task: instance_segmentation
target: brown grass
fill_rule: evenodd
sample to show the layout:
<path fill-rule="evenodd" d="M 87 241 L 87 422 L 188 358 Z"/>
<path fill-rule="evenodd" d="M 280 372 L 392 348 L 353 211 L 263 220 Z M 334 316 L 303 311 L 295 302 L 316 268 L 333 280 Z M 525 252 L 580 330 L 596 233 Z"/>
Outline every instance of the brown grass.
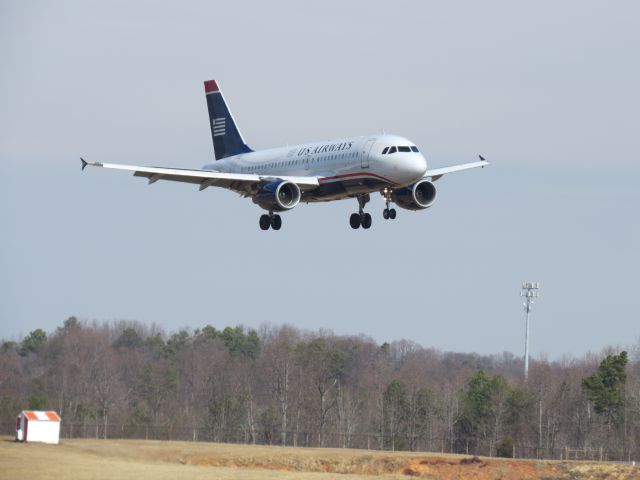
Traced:
<path fill-rule="evenodd" d="M 283 479 L 342 479 L 370 479 L 375 475 L 387 478 L 420 478 L 450 480 L 474 479 L 479 480 L 539 480 L 548 479 L 623 480 L 640 479 L 640 469 L 627 465 L 603 464 L 580 462 L 550 462 L 500 459 L 451 455 L 379 452 L 342 449 L 312 449 L 182 442 L 127 440 L 65 440 L 58 446 L 16 443 L 5 437 L 0 440 L 0 478 L 58 479 L 63 478 L 72 480 L 108 478 L 118 480 L 148 478 L 159 480 L 179 478 L 198 479 L 235 479 L 258 480 Z"/>

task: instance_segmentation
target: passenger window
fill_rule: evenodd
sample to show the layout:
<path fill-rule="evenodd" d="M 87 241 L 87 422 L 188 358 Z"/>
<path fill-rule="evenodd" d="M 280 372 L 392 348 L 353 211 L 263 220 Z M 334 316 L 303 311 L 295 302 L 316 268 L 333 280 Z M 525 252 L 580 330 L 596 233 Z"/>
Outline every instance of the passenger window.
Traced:
<path fill-rule="evenodd" d="M 414 152 L 419 152 L 418 148 L 415 146 L 411 146 L 411 150 Z"/>
<path fill-rule="evenodd" d="M 389 149 L 389 147 L 385 147 L 382 152 L 382 154 L 386 154 Z"/>
<path fill-rule="evenodd" d="M 410 147 L 406 146 L 399 146 L 398 149 L 399 152 L 409 152 L 411 151 Z"/>
<path fill-rule="evenodd" d="M 397 150 L 395 146 L 394 146 L 390 147 L 390 148 L 388 152 L 388 154 L 392 154 L 396 152 Z"/>

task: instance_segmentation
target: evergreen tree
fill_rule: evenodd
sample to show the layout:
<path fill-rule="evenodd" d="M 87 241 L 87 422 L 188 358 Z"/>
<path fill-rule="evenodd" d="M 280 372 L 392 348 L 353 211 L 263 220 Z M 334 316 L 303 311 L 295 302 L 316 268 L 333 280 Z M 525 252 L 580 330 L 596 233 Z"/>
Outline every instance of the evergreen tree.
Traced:
<path fill-rule="evenodd" d="M 30 353 L 34 353 L 45 343 L 47 339 L 47 335 L 45 331 L 41 329 L 36 329 L 23 339 L 18 353 L 22 356 L 26 356 Z"/>
<path fill-rule="evenodd" d="M 410 409 L 406 386 L 402 381 L 395 379 L 387 387 L 383 395 L 383 413 L 385 426 L 388 433 L 390 442 L 389 445 L 392 450 L 403 450 L 409 446 L 403 441 L 399 441 L 399 436 L 404 436 L 409 415 Z"/>
<path fill-rule="evenodd" d="M 112 345 L 116 348 L 120 348 L 133 349 L 140 348 L 143 344 L 143 340 L 138 333 L 134 328 L 128 327 L 123 330 L 121 334 L 118 338 Z"/>
<path fill-rule="evenodd" d="M 474 449 L 482 443 L 488 454 L 493 454 L 493 449 L 502 432 L 502 428 L 508 419 L 509 411 L 508 401 L 511 394 L 511 390 L 503 375 L 488 376 L 483 370 L 479 370 L 470 380 L 461 396 L 461 414 L 457 424 L 457 428 L 460 444 L 459 449 L 464 452 L 469 448 Z"/>
<path fill-rule="evenodd" d="M 582 380 L 582 387 L 587 397 L 593 403 L 595 412 L 604 417 L 606 423 L 610 425 L 619 423 L 623 409 L 624 403 L 624 389 L 626 381 L 626 373 L 625 371 L 628 360 L 626 351 L 622 351 L 619 355 L 609 355 L 600 362 L 597 372 Z"/>

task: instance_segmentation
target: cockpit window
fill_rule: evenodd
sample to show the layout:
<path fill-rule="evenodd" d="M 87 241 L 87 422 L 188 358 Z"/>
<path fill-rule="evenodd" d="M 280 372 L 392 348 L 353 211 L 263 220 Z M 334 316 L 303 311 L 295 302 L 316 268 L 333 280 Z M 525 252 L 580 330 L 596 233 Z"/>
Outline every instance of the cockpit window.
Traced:
<path fill-rule="evenodd" d="M 389 149 L 389 147 L 385 147 L 382 152 L 382 154 L 386 154 Z"/>
<path fill-rule="evenodd" d="M 411 151 L 410 147 L 406 146 L 399 146 L 398 149 L 399 152 L 409 152 Z"/>
<path fill-rule="evenodd" d="M 395 153 L 397 151 L 395 146 L 394 146 L 390 147 L 390 148 L 388 152 L 390 154 Z"/>
<path fill-rule="evenodd" d="M 411 146 L 411 150 L 414 152 L 419 152 L 418 148 L 415 146 Z"/>

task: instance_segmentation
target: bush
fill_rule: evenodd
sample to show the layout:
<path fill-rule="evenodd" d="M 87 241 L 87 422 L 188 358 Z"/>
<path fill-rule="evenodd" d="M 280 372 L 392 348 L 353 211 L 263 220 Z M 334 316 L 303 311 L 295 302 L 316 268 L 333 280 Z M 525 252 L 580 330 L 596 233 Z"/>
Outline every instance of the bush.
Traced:
<path fill-rule="evenodd" d="M 504 458 L 513 458 L 513 441 L 511 437 L 507 437 L 498 445 L 497 452 L 497 456 Z"/>

